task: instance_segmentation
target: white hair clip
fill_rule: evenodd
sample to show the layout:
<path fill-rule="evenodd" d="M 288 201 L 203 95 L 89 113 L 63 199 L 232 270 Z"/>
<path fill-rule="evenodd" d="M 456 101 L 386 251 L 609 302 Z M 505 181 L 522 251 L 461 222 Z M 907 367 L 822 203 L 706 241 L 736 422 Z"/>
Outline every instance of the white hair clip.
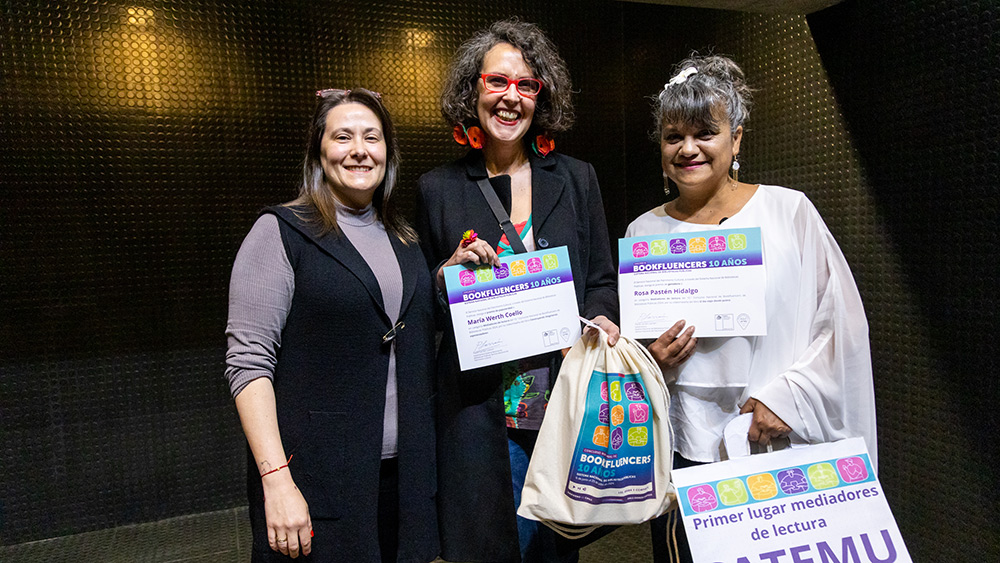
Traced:
<path fill-rule="evenodd" d="M 687 67 L 681 71 L 675 76 L 666 84 L 665 84 L 664 88 L 668 88 L 671 86 L 683 83 L 692 75 L 699 71 L 694 67 Z"/>

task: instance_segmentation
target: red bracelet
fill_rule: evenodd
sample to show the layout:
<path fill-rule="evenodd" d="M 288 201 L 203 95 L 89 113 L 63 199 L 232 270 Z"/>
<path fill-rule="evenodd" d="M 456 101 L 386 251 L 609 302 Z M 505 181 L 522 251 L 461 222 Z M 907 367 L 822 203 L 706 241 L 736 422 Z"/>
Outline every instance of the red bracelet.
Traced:
<path fill-rule="evenodd" d="M 263 474 L 261 474 L 261 478 L 268 475 L 276 472 L 281 470 L 282 469 L 287 468 L 293 456 L 294 455 L 290 455 L 286 463 L 286 464 L 283 465 L 271 470 L 266 472 Z"/>

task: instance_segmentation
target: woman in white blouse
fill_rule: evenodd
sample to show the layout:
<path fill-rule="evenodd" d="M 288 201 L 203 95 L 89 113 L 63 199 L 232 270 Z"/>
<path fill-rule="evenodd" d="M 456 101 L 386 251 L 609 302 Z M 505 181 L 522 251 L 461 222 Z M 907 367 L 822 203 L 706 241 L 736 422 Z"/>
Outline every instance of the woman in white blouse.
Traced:
<path fill-rule="evenodd" d="M 732 60 L 719 56 L 694 56 L 677 64 L 675 75 L 658 95 L 655 114 L 666 192 L 674 185 L 678 197 L 645 213 L 630 224 L 626 237 L 722 229 L 760 227 L 766 273 L 766 336 L 697 339 L 697 328 L 680 321 L 648 346 L 663 370 L 671 392 L 671 419 L 674 430 L 675 467 L 725 460 L 722 438 L 725 425 L 741 413 L 753 413 L 748 440 L 765 445 L 773 439 L 787 437 L 793 444 L 828 442 L 856 436 L 865 438 L 873 467 L 876 463 L 875 409 L 867 321 L 855 282 L 839 247 L 811 202 L 800 192 L 781 187 L 737 182 L 738 156 L 750 105 L 750 92 L 740 68 Z M 653 524 L 654 560 L 667 561 L 664 521 Z M 682 558 L 690 559 L 683 533 L 678 534 Z"/>

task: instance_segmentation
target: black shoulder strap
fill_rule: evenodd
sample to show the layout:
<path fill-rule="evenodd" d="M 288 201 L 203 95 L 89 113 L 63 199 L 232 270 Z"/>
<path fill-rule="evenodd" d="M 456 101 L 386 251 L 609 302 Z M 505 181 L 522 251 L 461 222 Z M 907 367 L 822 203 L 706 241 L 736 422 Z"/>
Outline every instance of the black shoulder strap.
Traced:
<path fill-rule="evenodd" d="M 504 209 L 492 186 L 487 179 L 484 178 L 477 181 L 478 186 L 486 199 L 502 230 L 507 238 L 512 250 L 516 253 L 525 253 L 527 251 L 516 230 L 510 220 L 509 216 Z"/>

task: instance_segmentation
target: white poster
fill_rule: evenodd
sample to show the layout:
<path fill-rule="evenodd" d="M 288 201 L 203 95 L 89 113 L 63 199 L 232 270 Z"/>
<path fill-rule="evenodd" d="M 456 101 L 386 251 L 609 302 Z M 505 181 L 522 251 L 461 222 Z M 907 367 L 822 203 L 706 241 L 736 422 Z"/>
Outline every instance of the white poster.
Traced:
<path fill-rule="evenodd" d="M 863 438 L 852 438 L 834 443 L 820 444 L 739 458 L 722 462 L 674 470 L 673 475 L 686 532 L 696 563 L 907 563 L 911 560 L 877 478 L 872 469 Z"/>

